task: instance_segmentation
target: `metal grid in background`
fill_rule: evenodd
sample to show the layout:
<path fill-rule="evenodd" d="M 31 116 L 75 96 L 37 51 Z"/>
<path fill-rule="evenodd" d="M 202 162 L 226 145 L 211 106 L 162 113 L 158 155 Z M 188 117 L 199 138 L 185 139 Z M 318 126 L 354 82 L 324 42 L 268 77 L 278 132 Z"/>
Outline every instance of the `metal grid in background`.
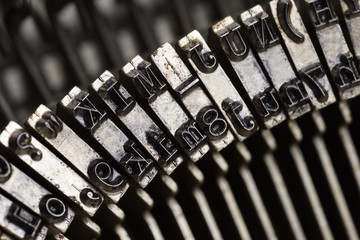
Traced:
<path fill-rule="evenodd" d="M 253 239 L 264 239 L 276 236 L 282 239 L 329 239 L 333 237 L 337 239 L 358 238 L 356 232 L 360 233 L 360 178 L 358 170 L 360 165 L 359 150 L 360 113 L 358 109 L 360 102 L 358 98 L 348 102 L 337 103 L 319 112 L 313 112 L 295 121 L 290 121 L 268 131 L 261 131 L 244 142 L 249 152 L 244 151 L 244 145 L 232 146 L 221 152 L 227 162 L 221 170 L 207 158 L 196 163 L 206 178 L 200 188 L 205 194 L 217 223 L 221 236 L 228 239 L 241 235 L 245 227 Z M 12 119 L 22 123 L 40 104 L 55 105 L 75 84 L 85 88 L 106 69 L 118 69 L 137 54 L 144 56 L 153 51 L 165 41 L 174 42 L 192 30 L 197 29 L 205 35 L 209 26 L 228 15 L 234 16 L 259 3 L 259 1 L 221 0 L 151 0 L 118 1 L 114 0 L 96 0 L 58 1 L 54 0 L 4 1 L 1 8 L 0 25 L 1 62 L 0 71 L 0 128 Z M 176 198 L 184 206 L 184 213 L 196 238 L 203 239 L 211 237 L 212 231 L 204 223 L 203 219 L 197 219 L 192 211 L 189 194 L 182 192 Z M 165 238 L 173 237 L 173 226 L 165 221 L 162 205 L 155 205 L 151 211 L 159 225 Z M 146 229 L 142 231 L 130 220 L 127 227 L 136 238 L 143 239 L 148 233 Z M 243 226 L 237 215 L 239 208 L 247 226 Z"/>
<path fill-rule="evenodd" d="M 166 41 L 173 42 L 194 29 L 201 30 L 205 35 L 209 26 L 224 17 L 231 14 L 235 15 L 260 1 L 216 0 L 209 1 L 205 0 L 154 0 L 150 1 L 144 0 L 121 1 L 113 0 L 91 0 L 64 1 L 54 0 L 9 1 L 3 0 L 1 8 L 0 24 L 1 46 L 0 77 L 0 127 L 10 120 L 24 121 L 35 108 L 41 103 L 51 105 L 60 99 L 72 86 L 77 85 L 84 87 L 94 80 L 105 69 L 118 69 L 134 56 L 139 55 L 145 56 Z"/>

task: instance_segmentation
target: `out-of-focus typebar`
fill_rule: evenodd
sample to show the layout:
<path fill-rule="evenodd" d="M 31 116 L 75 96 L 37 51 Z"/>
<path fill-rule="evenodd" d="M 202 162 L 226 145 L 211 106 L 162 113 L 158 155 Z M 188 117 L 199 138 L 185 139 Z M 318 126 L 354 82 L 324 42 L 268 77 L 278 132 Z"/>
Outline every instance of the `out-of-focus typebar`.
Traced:
<path fill-rule="evenodd" d="M 0 239 L 3 240 L 14 240 L 16 239 L 4 232 L 6 230 L 1 229 L 1 228 L 0 226 Z"/>

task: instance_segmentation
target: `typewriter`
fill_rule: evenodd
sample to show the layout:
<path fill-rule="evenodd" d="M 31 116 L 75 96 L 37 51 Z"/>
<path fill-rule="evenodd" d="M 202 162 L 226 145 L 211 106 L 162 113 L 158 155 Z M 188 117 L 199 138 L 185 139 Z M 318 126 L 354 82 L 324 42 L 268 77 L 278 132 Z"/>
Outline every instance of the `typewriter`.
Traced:
<path fill-rule="evenodd" d="M 0 239 L 120 239 L 360 239 L 360 96 L 360 0 L 354 0 L 191 0 L 1 0 L 0 7 Z"/>

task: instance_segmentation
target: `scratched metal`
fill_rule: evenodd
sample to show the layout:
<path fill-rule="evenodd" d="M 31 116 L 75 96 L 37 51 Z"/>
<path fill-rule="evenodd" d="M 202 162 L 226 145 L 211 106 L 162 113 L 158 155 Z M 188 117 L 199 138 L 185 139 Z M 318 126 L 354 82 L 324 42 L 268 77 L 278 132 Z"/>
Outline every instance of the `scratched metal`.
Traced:
<path fill-rule="evenodd" d="M 257 156 L 265 138 L 264 130 L 242 142 L 237 141 L 223 151 L 231 149 L 224 165 L 218 158 L 211 159 L 222 165 L 213 167 L 213 161 L 198 162 L 197 177 L 205 176 L 203 185 L 193 182 L 185 187 L 187 179 L 182 171 L 186 163 L 172 165 L 170 160 L 168 169 L 159 164 L 164 170 L 176 175 L 179 170 L 179 193 L 186 191 L 188 198 L 193 200 L 189 206 L 178 199 L 180 194 L 168 196 L 151 193 L 152 200 L 142 191 L 138 191 L 151 204 L 135 218 L 140 221 L 128 222 L 142 206 L 131 198 L 126 209 L 127 219 L 117 225 L 106 218 L 106 223 L 95 216 L 94 221 L 101 224 L 101 228 L 77 210 L 74 222 L 78 216 L 99 235 L 101 229 L 102 239 L 139 237 L 139 239 L 165 239 L 174 237 L 165 232 L 175 229 L 180 238 L 192 239 L 203 234 L 215 239 L 228 238 L 231 231 L 245 239 L 282 238 L 289 232 L 296 239 L 359 239 L 360 220 L 358 204 L 359 200 L 358 154 L 356 147 L 359 128 L 358 99 L 331 104 L 334 99 L 326 76 L 342 100 L 353 98 L 359 94 L 359 45 L 358 41 L 359 23 L 359 0 L 308 0 L 309 6 L 300 10 L 308 35 L 294 6 L 306 1 L 273 0 L 274 10 L 270 7 L 274 20 L 269 22 L 273 28 L 279 27 L 278 38 L 309 99 L 304 99 L 314 110 L 324 108 L 320 111 L 315 111 L 293 121 L 284 122 L 270 131 L 287 132 L 277 138 L 279 149 L 272 148 L 262 157 Z M 65 81 L 56 83 L 66 88 L 72 86 L 74 82 L 86 84 L 99 76 L 101 70 L 118 66 L 137 54 L 151 52 L 162 43 L 175 40 L 191 31 L 194 27 L 200 31 L 206 40 L 204 29 L 229 14 L 236 14 L 259 2 L 228 0 L 195 0 L 119 1 L 71 0 L 58 4 L 48 1 L 15 1 L 2 1 L 1 8 L 3 13 L 0 18 L 1 45 L 0 82 L 0 125 L 4 127 L 11 118 L 22 122 L 28 113 L 33 111 L 44 95 L 47 105 L 66 92 L 50 92 L 37 79 Z M 209 43 L 213 56 L 196 45 L 192 57 L 199 68 L 210 76 L 214 56 L 220 63 L 261 127 L 267 127 L 248 91 L 262 83 L 249 65 L 239 68 L 254 80 L 247 90 L 227 62 L 235 61 L 239 63 L 250 59 L 248 54 L 241 62 L 232 54 L 224 55 L 221 43 Z M 153 144 L 150 140 L 142 141 L 142 114 L 133 113 L 131 101 L 125 103 L 125 109 L 115 112 L 101 105 L 118 128 L 135 136 L 142 147 L 157 161 L 157 147 L 153 153 L 145 144 Z M 164 134 L 183 153 L 185 149 L 166 126 L 165 120 L 180 117 L 174 109 L 170 98 L 162 98 L 157 107 L 162 109 L 162 116 L 148 109 L 141 96 L 125 94 L 126 100 L 131 100 L 142 106 L 149 115 L 145 114 Z M 104 153 L 94 142 L 91 135 L 83 134 L 80 127 L 74 127 L 67 123 L 70 128 L 99 153 Z M 222 110 L 191 65 L 186 58 L 182 58 L 195 78 L 199 77 L 201 87 L 218 109 Z M 28 153 L 34 161 L 44 161 L 42 154 L 37 147 L 19 150 L 23 154 Z M 261 20 L 260 35 L 263 29 L 269 49 L 280 43 L 268 35 L 267 22 Z M 72 229 L 76 239 L 90 239 L 81 225 L 76 229 Z M 22 238 L 0 225 L 0 237 Z M 228 30 L 235 30 L 223 37 L 237 42 L 236 23 L 232 23 Z M 335 12 L 344 16 L 339 25 L 329 3 L 343 7 Z M 259 53 L 267 52 L 256 43 L 252 52 L 257 60 Z M 150 99 L 150 103 L 163 96 L 164 88 L 159 84 L 160 90 Z M 194 144 L 197 137 L 211 144 L 211 138 L 202 139 L 206 131 L 192 136 Z M 54 60 L 69 60 L 64 68 L 54 65 Z M 150 205 L 169 210 L 154 215 Z M 38 35 L 30 23 L 35 20 L 41 31 Z M 243 25 L 239 30 L 245 41 L 249 40 Z M 135 131 L 121 119 L 122 115 L 127 116 Z M 288 73 L 287 65 L 278 65 L 284 76 Z M 236 161 L 236 168 L 229 164 L 229 174 L 224 171 L 225 165 Z M 46 237 L 50 239 L 67 239 L 59 235 Z M 266 70 L 262 63 L 254 60 L 251 64 L 255 64 Z M 206 191 L 204 186 L 210 182 L 214 188 Z M 185 109 L 188 119 L 198 120 Z M 93 115 L 102 118 L 104 112 L 100 110 Z M 55 132 L 48 128 L 44 133 L 53 136 Z M 9 177 L 0 171 L 0 181 Z M 231 120 L 242 120 L 241 112 Z M 242 156 L 234 158 L 240 149 L 244 150 Z M 216 96 L 227 95 L 224 90 L 218 92 Z M 317 48 L 314 53 L 309 36 Z M 47 57 L 57 51 L 61 56 Z M 328 58 L 333 58 L 333 65 L 327 64 Z M 37 175 L 35 171 L 29 171 L 29 177 Z M 273 102 L 273 106 L 266 105 L 275 111 L 277 105 Z M 300 99 L 298 91 L 292 100 Z M 233 108 L 239 113 L 239 105 L 235 104 Z M 147 74 L 145 68 L 140 68 L 140 73 Z M 315 84 L 315 76 L 323 86 Z M 76 146 L 71 148 L 73 155 L 77 151 Z M 162 81 L 161 75 L 154 71 L 155 75 Z M 256 91 L 266 91 L 264 85 Z M 48 147 L 55 153 L 60 154 L 55 148 Z M 183 56 L 183 50 L 177 49 L 179 55 Z M 322 72 L 320 62 L 325 69 L 326 75 Z M 117 80 L 112 75 L 110 84 Z M 90 126 L 93 119 L 83 124 Z M 94 103 L 103 103 L 99 97 Z M 245 144 L 251 151 L 244 151 Z M 332 110 L 341 107 L 341 112 Z M 272 87 L 273 82 L 269 81 L 268 86 Z M 64 160 L 74 169 L 74 165 Z M 85 176 L 85 171 L 77 171 Z M 312 20 L 315 26 L 308 25 Z M 53 49 L 60 45 L 59 51 Z M 324 119 L 315 116 L 324 115 Z M 65 117 L 62 112 L 58 117 Z M 96 127 L 89 132 L 96 132 Z"/>
<path fill-rule="evenodd" d="M 37 140 L 26 132 L 24 129 L 14 122 L 10 122 L 0 135 L 0 141 L 2 145 L 12 150 L 17 156 L 19 160 L 26 164 L 28 168 L 39 175 L 65 195 L 74 204 L 84 210 L 88 215 L 93 216 L 103 202 L 103 198 L 100 193 L 54 154 Z"/>
<path fill-rule="evenodd" d="M 75 215 L 74 211 L 65 203 L 60 199 L 54 195 L 16 167 L 4 157 L 0 155 L 0 167 L 2 174 L 0 176 L 5 173 L 5 167 L 8 169 L 7 172 L 10 173 L 8 178 L 1 178 L 0 183 L 0 189 L 4 191 L 23 204 L 34 212 L 42 217 L 49 224 L 58 231 L 65 233 L 71 224 Z M 39 207 L 46 197 L 52 197 L 54 201 L 52 202 L 61 207 L 57 210 L 55 218 L 52 212 L 48 212 L 45 208 Z"/>
<path fill-rule="evenodd" d="M 243 140 L 257 131 L 259 127 L 250 111 L 237 91 L 223 69 L 199 32 L 195 30 L 190 33 L 178 41 L 178 45 L 185 54 L 188 60 L 214 101 L 225 117 L 231 128 L 236 135 L 238 139 Z"/>
<path fill-rule="evenodd" d="M 260 5 L 258 5 L 244 12 L 240 16 L 241 20 L 246 27 L 250 41 L 257 51 L 260 58 L 275 88 L 278 92 L 285 107 L 289 115 L 290 119 L 294 119 L 310 111 L 311 109 L 308 96 L 301 81 L 297 77 L 279 41 L 279 38 L 276 34 L 270 21 L 268 14 L 264 11 Z"/>
<path fill-rule="evenodd" d="M 345 39 L 341 28 L 338 22 L 339 21 L 330 2 L 327 0 L 305 0 L 306 11 L 307 15 L 311 21 L 312 27 L 315 29 L 317 37 L 329 68 L 335 85 L 336 85 L 338 93 L 341 99 L 344 100 L 352 98 L 360 94 L 360 76 L 356 65 L 354 61 L 354 57 L 350 51 Z"/>
<path fill-rule="evenodd" d="M 176 146 L 137 103 L 126 90 L 115 78 L 109 71 L 105 71 L 100 77 L 91 84 L 89 91 L 101 99 L 100 101 L 104 102 L 109 109 L 109 115 L 113 113 L 116 119 L 118 119 L 130 130 L 143 146 L 158 163 L 167 174 L 171 174 L 184 160 L 181 154 Z"/>
<path fill-rule="evenodd" d="M 4 196 L 5 195 L 0 194 L 0 227 L 4 229 L 12 235 L 19 239 L 25 239 L 44 240 L 47 234 L 48 229 L 47 228 L 40 217 L 28 211 Z"/>
<path fill-rule="evenodd" d="M 122 70 L 125 75 L 127 81 L 132 83 L 143 99 L 147 101 L 151 109 L 183 148 L 185 152 L 193 161 L 197 161 L 208 152 L 210 148 L 207 142 L 206 135 L 201 131 L 193 120 L 189 117 L 166 89 L 166 84 L 156 77 L 151 69 L 151 63 L 145 61 L 139 56 L 137 56 L 129 63 L 124 66 Z"/>
<path fill-rule="evenodd" d="M 209 98 L 201 87 L 199 79 L 192 75 L 189 70 L 174 49 L 169 43 L 166 43 L 160 47 L 151 55 L 151 59 L 156 67 L 157 67 L 177 96 L 182 102 L 189 112 L 209 138 L 209 142 L 215 150 L 220 151 L 234 140 L 232 133 L 228 129 L 228 125 L 221 115 L 221 112 L 214 106 Z"/>
<path fill-rule="evenodd" d="M 292 60 L 309 96 L 309 97 L 314 109 L 319 110 L 336 101 L 336 99 L 324 70 L 306 29 L 299 13 L 293 0 L 274 0 L 268 3 L 269 8 L 279 30 L 286 47 L 290 54 Z"/>
<path fill-rule="evenodd" d="M 360 35 L 360 1 L 358 0 L 340 0 L 341 7 L 348 31 L 351 39 L 351 43 L 353 48 L 355 52 L 355 55 L 358 60 L 360 60 L 360 43 L 359 39 Z"/>
<path fill-rule="evenodd" d="M 49 109 L 45 105 L 40 105 L 27 121 L 27 127 L 36 132 L 51 146 L 68 160 L 71 165 L 78 169 L 88 180 L 96 186 L 108 197 L 116 203 L 119 201 L 128 188 L 128 185 L 123 176 L 114 169 L 108 161 L 104 159 L 96 152 L 73 131 L 64 123 Z M 73 155 L 75 151 L 77 155 Z"/>
<path fill-rule="evenodd" d="M 231 71 L 236 79 L 236 82 L 240 83 L 244 90 L 251 100 L 265 128 L 271 128 L 286 120 L 286 116 L 282 107 L 275 89 L 268 82 L 250 47 L 244 40 L 240 30 L 240 25 L 234 21 L 232 17 L 226 17 L 211 27 L 210 31 L 209 43 L 217 50 L 219 55 L 221 54 L 225 55 L 225 64 L 228 64 Z"/>
<path fill-rule="evenodd" d="M 77 127 L 80 127 L 86 130 L 90 129 L 88 136 L 96 140 L 97 144 L 103 148 L 113 159 L 120 166 L 143 188 L 147 186 L 157 174 L 157 170 L 152 159 L 142 152 L 136 144 L 124 134 L 122 130 L 117 127 L 114 122 L 109 119 L 104 111 L 97 107 L 87 92 L 83 91 L 77 87 L 74 87 L 61 101 L 58 106 L 66 111 L 71 116 Z"/>

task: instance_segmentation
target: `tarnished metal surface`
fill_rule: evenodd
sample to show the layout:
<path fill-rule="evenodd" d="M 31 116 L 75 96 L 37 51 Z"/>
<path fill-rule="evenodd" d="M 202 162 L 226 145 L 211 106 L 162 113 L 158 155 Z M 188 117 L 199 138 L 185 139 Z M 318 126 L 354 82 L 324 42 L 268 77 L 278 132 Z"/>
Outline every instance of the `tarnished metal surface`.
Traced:
<path fill-rule="evenodd" d="M 116 203 L 117 203 L 126 191 L 129 186 L 123 176 L 112 167 L 109 162 L 104 159 L 86 143 L 73 131 L 64 123 L 49 109 L 45 105 L 40 105 L 33 115 L 27 120 L 27 124 L 32 130 L 36 132 L 61 154 L 68 159 L 69 163 L 74 166 L 96 186 L 100 189 L 110 198 Z M 78 153 L 75 157 L 74 152 Z"/>
<path fill-rule="evenodd" d="M 74 87 L 65 98 L 61 101 L 59 106 L 63 111 L 67 111 L 71 117 L 71 121 L 75 121 L 77 125 L 89 133 L 89 137 L 92 137 L 112 158 L 116 162 L 123 168 L 126 173 L 132 177 L 141 187 L 145 187 L 156 176 L 157 172 L 156 168 L 153 165 L 153 161 L 139 149 L 135 142 L 127 137 L 110 119 L 108 119 L 105 112 L 97 107 L 87 92 L 83 91 L 77 87 Z M 126 189 L 128 184 L 124 184 Z"/>
<path fill-rule="evenodd" d="M 74 211 L 63 201 L 40 185 L 8 161 L 2 156 L 0 156 L 1 165 L 3 166 L 6 164 L 8 168 L 9 175 L 7 179 L 2 179 L 0 183 L 0 188 L 9 194 L 18 201 L 20 202 L 37 214 L 43 217 L 48 224 L 50 224 L 50 228 L 55 228 L 55 231 L 66 232 L 75 215 Z M 31 188 L 31 192 L 27 191 Z"/>
<path fill-rule="evenodd" d="M 310 100 L 315 109 L 318 110 L 336 101 L 336 99 L 324 70 L 321 64 L 310 38 L 297 9 L 294 1 L 290 0 L 274 0 L 269 3 L 270 10 L 283 39 L 287 50 L 289 51 L 291 59 L 294 64 L 300 78 L 303 83 Z"/>
<path fill-rule="evenodd" d="M 186 36 L 178 41 L 178 45 L 185 54 L 188 60 L 211 96 L 219 109 L 220 109 L 236 135 L 241 140 L 243 140 L 258 130 L 258 126 L 254 118 L 243 100 L 230 81 L 223 69 L 199 32 L 195 30 L 190 33 Z"/>
<path fill-rule="evenodd" d="M 106 71 L 94 82 L 92 83 L 90 91 L 93 90 L 107 105 L 111 110 L 132 133 L 139 141 L 142 145 L 160 165 L 164 170 L 168 174 L 172 173 L 180 163 L 181 164 L 184 160 L 177 148 L 165 134 L 128 93 L 124 87 L 120 85 L 120 84 L 110 72 Z"/>
<path fill-rule="evenodd" d="M 209 139 L 209 143 L 213 146 L 215 150 L 220 151 L 234 140 L 232 133 L 228 129 L 228 125 L 217 108 L 213 106 L 211 101 L 202 88 L 201 88 L 199 80 L 193 76 L 170 44 L 166 43 L 155 51 L 151 56 L 152 60 L 171 87 L 175 92 L 191 115 L 194 118 L 201 128 L 207 135 Z"/>
<path fill-rule="evenodd" d="M 240 24 L 236 23 L 231 17 L 227 17 L 211 27 L 210 40 L 214 49 L 218 49 L 222 52 L 218 52 L 219 56 L 223 52 L 225 60 L 225 64 L 231 63 L 230 71 L 234 77 L 233 83 L 242 85 L 238 88 L 242 88 L 246 91 L 243 93 L 248 95 L 257 112 L 260 117 L 262 122 L 266 128 L 270 128 L 274 127 L 285 120 L 286 116 L 279 100 L 279 98 L 274 88 L 269 84 L 250 47 L 244 40 L 240 30 Z"/>
<path fill-rule="evenodd" d="M 359 0 L 273 0 L 254 7 L 259 1 L 212 0 L 102 1 L 92 0 L 32 1 L 0 1 L 0 125 L 4 127 L 0 134 L 0 239 L 255 239 L 359 239 L 360 221 L 359 133 L 360 128 L 359 99 Z M 25 119 L 25 128 L 10 120 L 21 122 Z M 118 69 L 119 76 L 112 75 Z"/>
<path fill-rule="evenodd" d="M 129 79 L 126 81 L 131 81 L 133 85 L 144 100 L 147 100 L 150 107 L 156 115 L 183 148 L 188 155 L 193 161 L 197 161 L 209 151 L 209 147 L 206 136 L 193 120 L 188 116 L 167 90 L 164 82 L 155 75 L 151 69 L 151 63 L 143 60 L 140 56 L 137 56 L 129 63 L 124 66 L 122 70 Z M 172 111 L 172 115 L 168 113 Z"/>
<path fill-rule="evenodd" d="M 295 119 L 311 110 L 308 94 L 306 93 L 302 82 L 298 79 L 293 70 L 289 60 L 280 44 L 280 40 L 275 31 L 270 21 L 268 14 L 258 5 L 243 13 L 240 16 L 241 20 L 246 27 L 251 42 L 253 46 L 258 52 L 258 54 L 270 78 L 270 79 L 278 93 L 291 119 Z"/>
<path fill-rule="evenodd" d="M 0 135 L 0 141 L 2 145 L 12 150 L 17 155 L 19 160 L 21 161 L 38 174 L 66 196 L 76 205 L 85 211 L 88 215 L 93 216 L 102 203 L 103 199 L 102 195 L 67 165 L 57 157 L 48 149 L 28 133 L 20 126 L 14 122 L 10 122 L 6 128 Z"/>
<path fill-rule="evenodd" d="M 350 51 L 344 37 L 343 32 L 338 22 L 339 21 L 332 4 L 327 0 L 305 0 L 307 14 L 315 31 L 323 53 L 335 84 L 341 99 L 347 99 L 352 98 L 360 94 L 360 88 L 358 85 L 360 82 L 359 71 L 355 64 L 353 55 Z"/>
<path fill-rule="evenodd" d="M 45 227 L 43 222 L 40 217 L 37 216 L 21 207 L 4 196 L 0 194 L 0 207 L 1 211 L 0 223 L 1 228 L 5 228 L 8 232 L 14 236 L 19 239 L 35 239 L 40 240 L 45 239 L 48 229 Z"/>
<path fill-rule="evenodd" d="M 360 59 L 360 44 L 358 40 L 358 39 L 360 35 L 360 2 L 357 0 L 340 0 L 341 7 L 345 20 L 347 27 L 347 29 L 350 35 L 351 41 L 352 46 L 355 52 L 356 59 Z"/>

